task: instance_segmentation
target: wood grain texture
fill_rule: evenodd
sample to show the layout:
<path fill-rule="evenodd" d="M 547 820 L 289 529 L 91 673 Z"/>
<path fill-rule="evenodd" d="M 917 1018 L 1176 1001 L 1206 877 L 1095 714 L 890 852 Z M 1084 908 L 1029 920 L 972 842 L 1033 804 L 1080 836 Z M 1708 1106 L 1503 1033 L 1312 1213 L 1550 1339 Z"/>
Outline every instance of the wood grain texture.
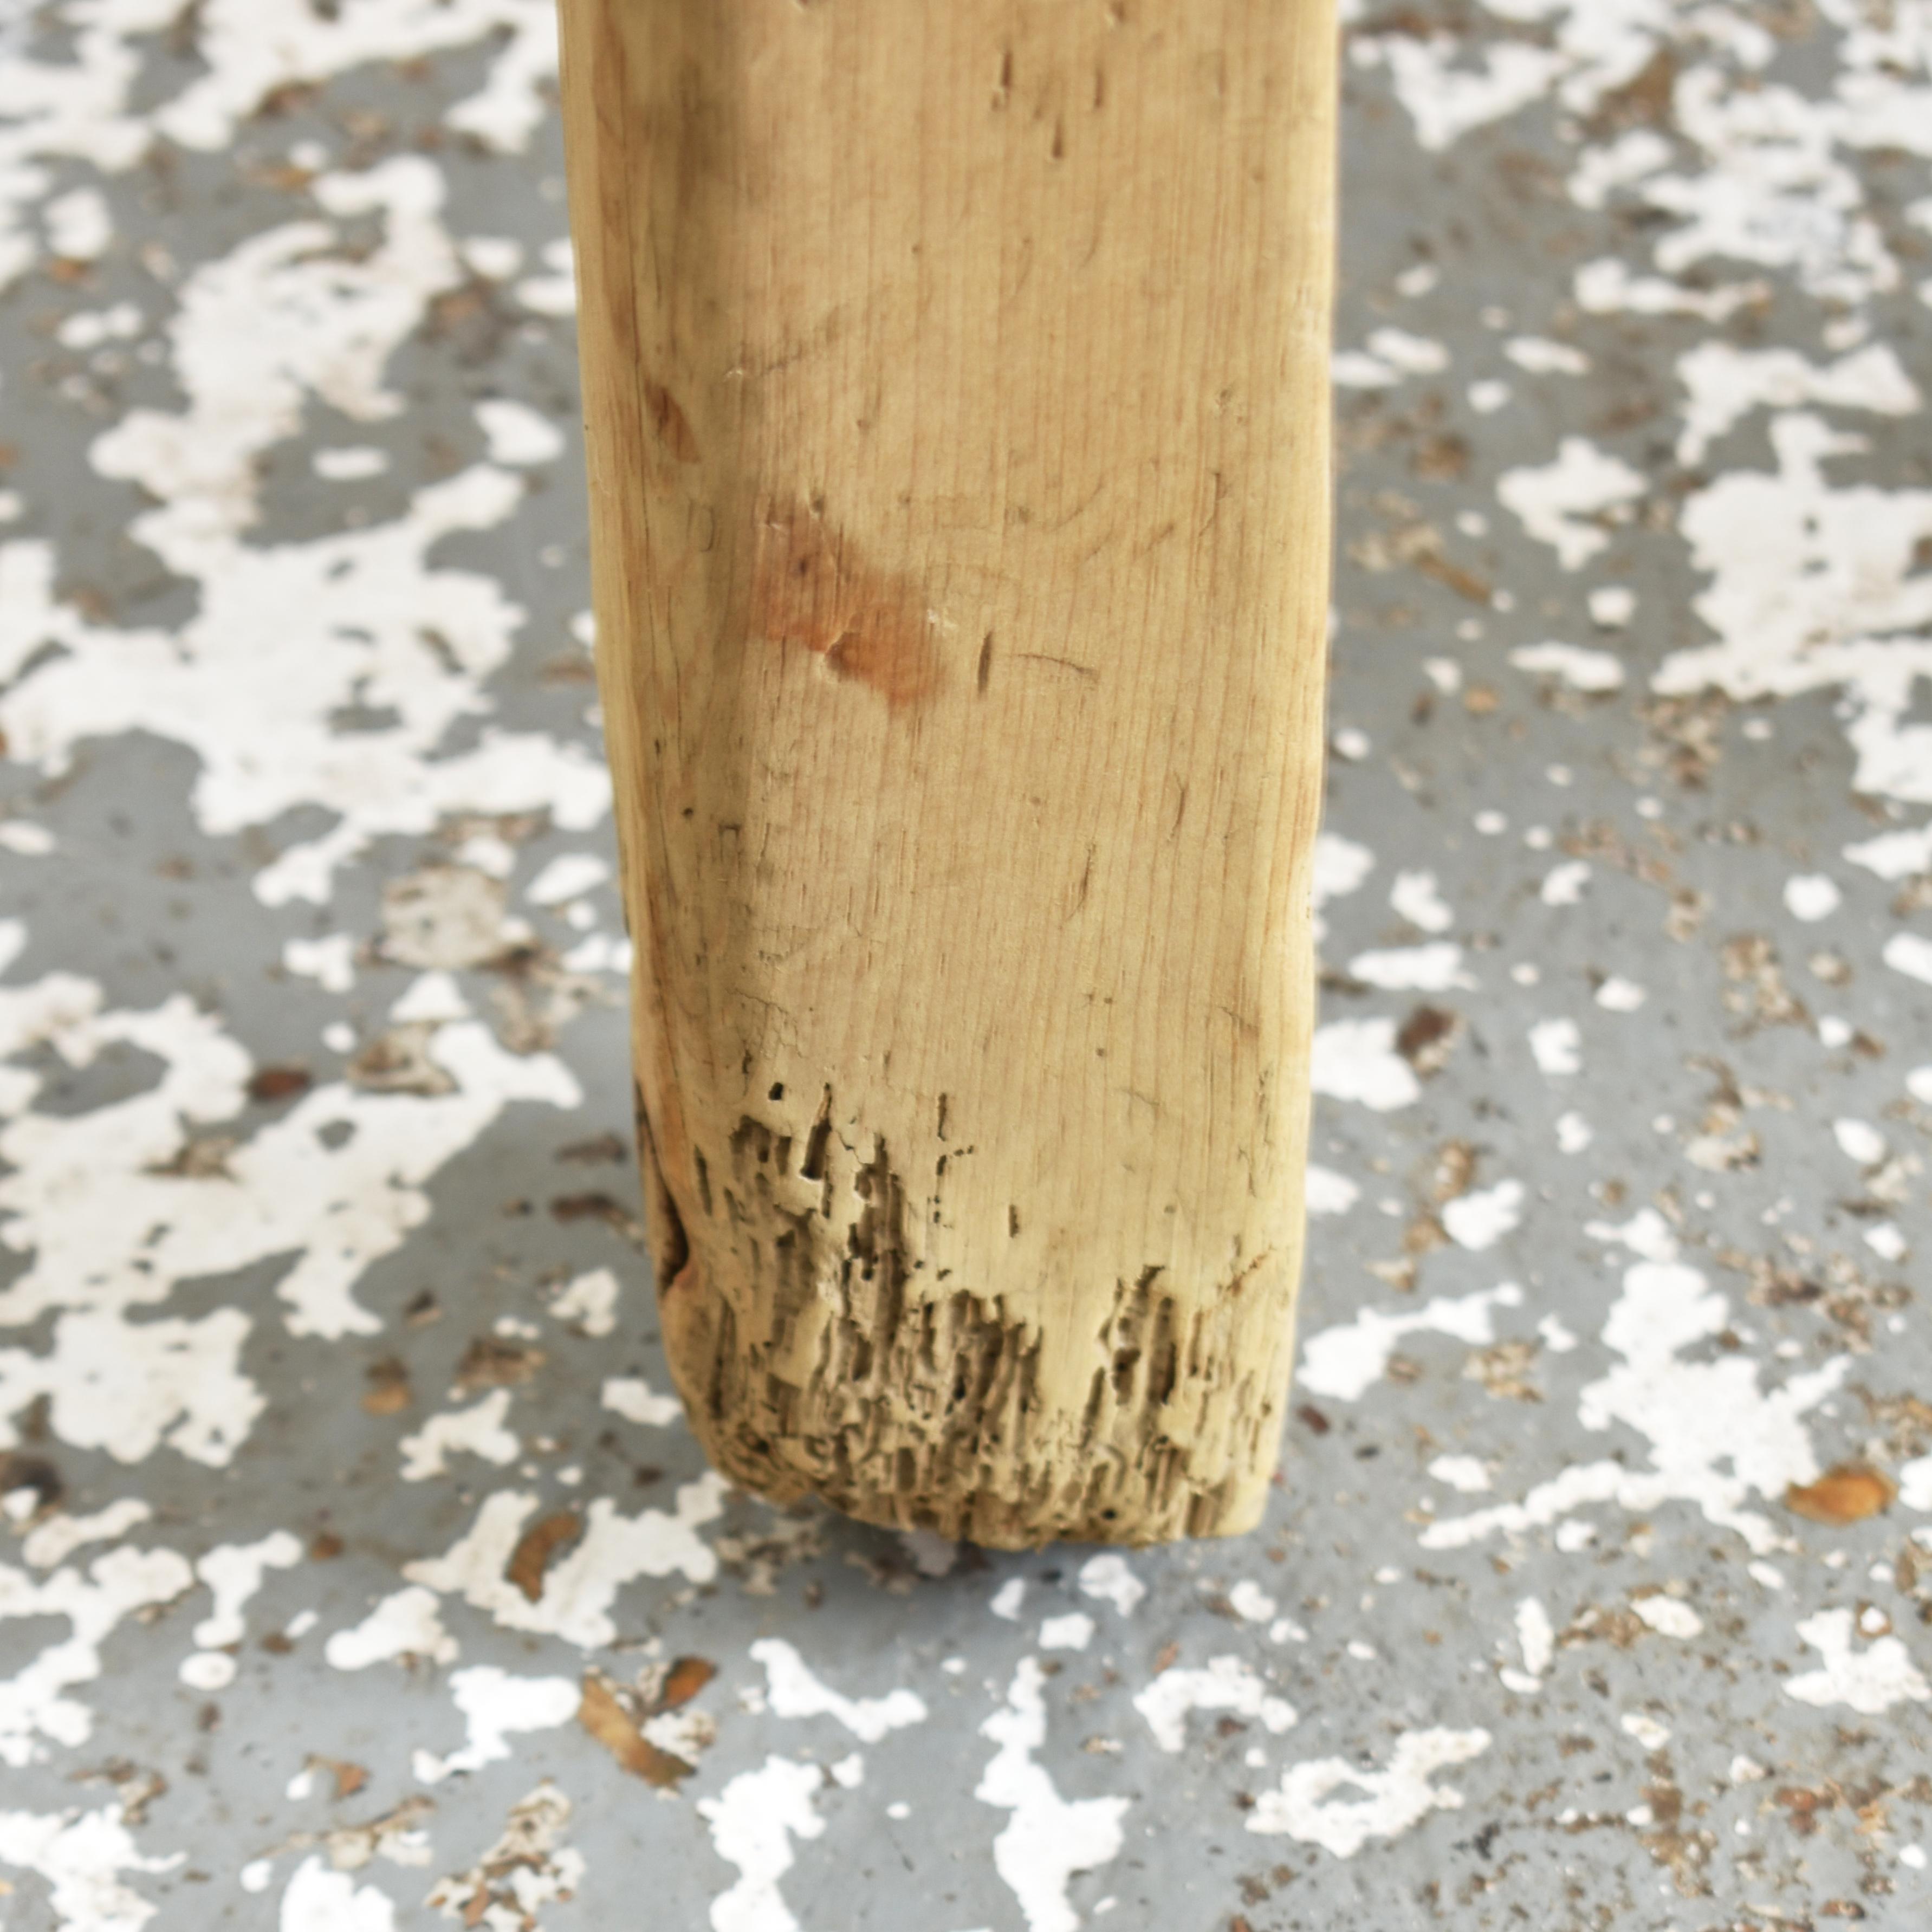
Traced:
<path fill-rule="evenodd" d="M 1238 1532 L 1259 1515 L 1280 1432 L 1300 1261 L 1312 992 L 1308 887 L 1318 802 L 1329 534 L 1328 358 L 1335 76 L 1329 0 L 563 0 L 564 99 L 580 294 L 600 675 L 634 940 L 638 1114 L 667 1349 L 695 1430 L 722 1471 L 775 1498 L 814 1493 L 861 1517 L 1002 1545 Z"/>

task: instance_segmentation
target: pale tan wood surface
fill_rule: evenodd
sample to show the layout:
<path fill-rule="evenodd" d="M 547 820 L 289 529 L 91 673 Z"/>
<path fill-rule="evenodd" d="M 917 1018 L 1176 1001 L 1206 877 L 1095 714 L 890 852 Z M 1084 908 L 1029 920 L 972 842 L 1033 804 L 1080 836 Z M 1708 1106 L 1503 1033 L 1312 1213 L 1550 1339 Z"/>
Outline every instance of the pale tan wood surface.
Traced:
<path fill-rule="evenodd" d="M 1329 526 L 1327 362 L 1333 209 L 1334 22 L 1326 0 L 562 0 L 565 106 L 580 292 L 600 675 L 633 935 L 638 1119 L 668 1354 L 698 1436 L 728 1475 L 774 1498 L 813 1492 L 862 1517 L 1003 1544 L 1238 1532 L 1258 1516 L 1280 1432 L 1300 1256 L 1312 988 L 1308 897 L 1319 790 Z"/>

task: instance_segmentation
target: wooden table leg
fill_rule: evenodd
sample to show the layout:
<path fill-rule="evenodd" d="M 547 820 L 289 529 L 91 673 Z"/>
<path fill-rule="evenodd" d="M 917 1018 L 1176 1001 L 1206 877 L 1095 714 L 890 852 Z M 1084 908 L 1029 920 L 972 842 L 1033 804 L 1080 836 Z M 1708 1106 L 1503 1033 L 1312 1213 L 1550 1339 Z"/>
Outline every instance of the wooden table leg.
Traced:
<path fill-rule="evenodd" d="M 667 1349 L 697 1433 L 731 1478 L 778 1499 L 814 1493 L 866 1520 L 1016 1546 L 1064 1537 L 1135 1542 L 1247 1528 L 1261 1512 L 1282 1419 L 1300 1255 L 1312 993 L 1308 891 L 1320 792 L 1330 514 L 1328 354 L 1334 202 L 1334 26 L 1328 0 L 563 0 L 564 98 L 579 281 L 600 675 L 633 934 L 638 1114 Z"/>

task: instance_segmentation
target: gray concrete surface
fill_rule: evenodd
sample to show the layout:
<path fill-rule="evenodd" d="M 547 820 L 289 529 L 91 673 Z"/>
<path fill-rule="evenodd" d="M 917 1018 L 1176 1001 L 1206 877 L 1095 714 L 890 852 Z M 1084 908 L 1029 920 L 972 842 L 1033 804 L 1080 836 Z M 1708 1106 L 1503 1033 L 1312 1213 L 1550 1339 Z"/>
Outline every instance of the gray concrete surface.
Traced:
<path fill-rule="evenodd" d="M 1932 1412 L 1922 1256 L 1932 1249 L 1932 500 L 1924 387 L 1932 377 L 1932 10 L 1921 0 L 1504 0 L 1353 10 L 1347 68 L 1337 604 L 1314 1220 L 1300 1380 L 1276 1505 L 1253 1538 L 1159 1552 L 986 1556 L 725 1493 L 665 1402 L 628 1147 L 622 936 L 581 614 L 588 592 L 547 0 L 70 0 L 0 15 L 0 1863 L 6 1928 L 1734 1928 L 1927 1923 Z"/>

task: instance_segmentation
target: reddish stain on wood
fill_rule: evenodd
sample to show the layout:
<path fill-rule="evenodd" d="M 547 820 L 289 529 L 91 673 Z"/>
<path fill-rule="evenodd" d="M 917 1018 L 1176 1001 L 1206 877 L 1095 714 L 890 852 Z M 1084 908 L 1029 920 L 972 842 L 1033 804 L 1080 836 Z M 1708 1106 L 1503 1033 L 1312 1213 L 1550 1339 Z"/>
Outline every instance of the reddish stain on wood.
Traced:
<path fill-rule="evenodd" d="M 646 376 L 642 385 L 644 398 L 655 432 L 670 455 L 680 463 L 692 463 L 699 460 L 699 446 L 688 420 L 676 399 L 665 387 Z"/>
<path fill-rule="evenodd" d="M 940 665 L 925 598 L 905 576 L 871 567 L 852 543 L 822 516 L 801 504 L 766 504 L 759 511 L 753 572 L 751 621 L 754 636 L 782 646 L 805 648 L 822 658 L 835 676 L 867 686 L 896 710 L 916 705 L 932 695 L 940 683 Z"/>

